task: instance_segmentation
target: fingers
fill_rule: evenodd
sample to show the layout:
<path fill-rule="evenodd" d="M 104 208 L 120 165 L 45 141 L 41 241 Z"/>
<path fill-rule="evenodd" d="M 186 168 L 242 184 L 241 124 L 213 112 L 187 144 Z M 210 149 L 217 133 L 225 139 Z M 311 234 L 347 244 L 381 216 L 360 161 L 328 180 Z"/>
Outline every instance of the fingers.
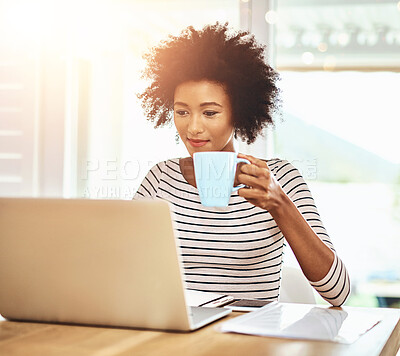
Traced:
<path fill-rule="evenodd" d="M 252 188 L 264 189 L 264 190 L 268 187 L 269 183 L 269 181 L 268 177 L 264 176 L 260 177 L 261 176 L 255 176 L 247 174 L 240 173 L 238 176 L 238 182 Z"/>
<path fill-rule="evenodd" d="M 248 166 L 255 166 L 260 168 L 264 168 L 268 169 L 268 166 L 266 162 L 249 155 L 239 154 L 238 155 L 239 158 L 243 158 L 248 160 L 252 163 L 250 165 L 248 164 L 244 164 L 243 167 Z"/>
<path fill-rule="evenodd" d="M 252 165 L 246 165 L 242 167 L 241 166 L 240 172 L 238 175 L 239 180 L 240 178 L 239 176 L 243 175 L 246 176 L 246 175 L 254 177 L 261 179 L 270 179 L 270 173 L 269 169 L 262 168 Z"/>
<path fill-rule="evenodd" d="M 242 188 L 238 190 L 238 195 L 250 201 L 253 200 L 257 201 L 258 200 L 260 199 L 265 192 L 260 191 L 259 189 L 246 188 Z"/>
<path fill-rule="evenodd" d="M 241 153 L 238 153 L 238 157 L 241 158 L 248 159 L 252 164 L 256 162 L 254 161 L 258 160 L 254 157 L 250 155 L 246 155 Z"/>
<path fill-rule="evenodd" d="M 239 169 L 240 174 L 243 173 L 243 174 L 261 178 L 269 179 L 270 175 L 270 171 L 268 166 L 265 161 L 260 160 L 250 156 L 239 154 L 238 157 L 247 159 L 252 163 L 250 164 L 242 164 Z"/>
<path fill-rule="evenodd" d="M 256 158 L 250 155 L 246 155 L 239 153 L 238 156 L 240 158 L 248 159 L 251 163 L 251 165 L 254 165 L 261 168 L 268 168 L 268 166 L 266 162 L 262 160 Z"/>

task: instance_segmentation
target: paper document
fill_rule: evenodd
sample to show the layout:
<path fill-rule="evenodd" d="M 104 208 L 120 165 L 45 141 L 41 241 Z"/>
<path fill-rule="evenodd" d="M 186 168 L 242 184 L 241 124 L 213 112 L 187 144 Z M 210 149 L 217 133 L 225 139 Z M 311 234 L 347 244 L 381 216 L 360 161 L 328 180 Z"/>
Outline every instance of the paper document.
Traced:
<path fill-rule="evenodd" d="M 257 310 L 241 316 L 232 319 L 220 325 L 219 330 L 223 332 L 231 332 L 273 337 L 302 339 L 331 341 L 349 344 L 353 342 L 383 319 L 378 316 L 369 314 L 364 311 L 352 310 L 350 314 L 340 308 L 333 308 L 301 304 L 294 304 L 273 302 Z"/>

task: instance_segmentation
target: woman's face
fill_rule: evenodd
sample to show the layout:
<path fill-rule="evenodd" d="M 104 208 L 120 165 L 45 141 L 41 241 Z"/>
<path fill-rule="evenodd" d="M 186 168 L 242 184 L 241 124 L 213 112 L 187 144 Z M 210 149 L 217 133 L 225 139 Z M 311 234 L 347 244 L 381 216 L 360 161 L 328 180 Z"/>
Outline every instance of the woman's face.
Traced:
<path fill-rule="evenodd" d="M 190 155 L 196 152 L 207 151 L 234 151 L 233 140 L 233 135 L 234 131 L 230 99 L 224 89 L 223 85 L 213 82 L 205 80 L 184 82 L 176 87 L 174 95 L 174 122 L 177 130 Z"/>

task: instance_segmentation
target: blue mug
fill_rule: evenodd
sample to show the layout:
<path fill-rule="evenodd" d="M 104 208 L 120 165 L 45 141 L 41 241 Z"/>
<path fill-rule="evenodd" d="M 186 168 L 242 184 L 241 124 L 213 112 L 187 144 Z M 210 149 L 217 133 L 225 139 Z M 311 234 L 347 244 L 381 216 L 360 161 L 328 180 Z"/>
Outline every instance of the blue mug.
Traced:
<path fill-rule="evenodd" d="M 232 192 L 236 191 L 241 188 L 245 187 L 245 184 L 233 187 L 236 172 L 237 164 L 241 162 L 251 164 L 251 162 L 246 159 L 238 158 L 235 152 L 210 151 L 208 152 L 197 152 L 193 154 L 193 158 L 196 183 L 202 205 L 209 207 L 224 207 L 228 206 L 230 198 Z"/>

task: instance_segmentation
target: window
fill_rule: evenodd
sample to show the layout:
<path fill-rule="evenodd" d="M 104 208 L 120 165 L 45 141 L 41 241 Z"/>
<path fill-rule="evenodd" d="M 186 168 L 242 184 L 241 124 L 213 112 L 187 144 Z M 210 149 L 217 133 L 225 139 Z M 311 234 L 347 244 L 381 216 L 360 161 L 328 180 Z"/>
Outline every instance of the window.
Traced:
<path fill-rule="evenodd" d="M 170 34 L 176 34 L 189 25 L 199 28 L 208 23 L 228 21 L 233 27 L 239 28 L 240 4 L 237 0 L 168 1 L 154 0 L 110 1 L 60 1 L 41 0 L 36 2 L 24 0 L 0 3 L 0 126 L 0 196 L 52 196 L 130 199 L 149 168 L 164 158 L 185 154 L 184 146 L 175 143 L 175 133 L 173 129 L 155 130 L 144 118 L 136 96 L 145 83 L 138 80 L 143 65 L 142 54 Z"/>
<path fill-rule="evenodd" d="M 400 146 L 396 137 L 400 127 L 396 118 L 400 117 L 400 112 L 392 89 L 400 85 L 400 74 L 384 72 L 371 73 L 349 72 L 326 73 L 322 72 L 282 72 L 282 84 L 284 108 L 284 121 L 278 124 L 274 133 L 275 151 L 277 156 L 288 159 L 302 172 L 312 191 L 324 223 L 340 255 L 346 263 L 355 286 L 378 274 L 384 275 L 397 275 L 400 271 L 398 260 L 398 252 L 400 248 L 400 207 L 399 202 L 400 180 Z"/>
<path fill-rule="evenodd" d="M 378 305 L 375 296 L 380 296 L 382 285 L 392 285 L 397 289 L 400 278 L 400 269 L 397 252 L 400 248 L 400 206 L 399 202 L 400 182 L 400 145 L 398 139 L 400 110 L 397 102 L 398 90 L 400 83 L 400 53 L 397 42 L 400 38 L 400 26 L 397 20 L 400 10 L 396 1 L 386 1 L 378 4 L 370 1 L 352 2 L 331 1 L 325 3 L 313 1 L 295 2 L 287 0 L 279 3 L 276 41 L 277 47 L 277 66 L 282 76 L 281 86 L 283 95 L 283 121 L 278 123 L 274 135 L 275 155 L 287 159 L 300 169 L 311 188 L 323 221 L 341 257 L 346 264 L 351 276 L 353 287 L 349 305 Z M 382 306 L 382 298 L 378 298 Z"/>

